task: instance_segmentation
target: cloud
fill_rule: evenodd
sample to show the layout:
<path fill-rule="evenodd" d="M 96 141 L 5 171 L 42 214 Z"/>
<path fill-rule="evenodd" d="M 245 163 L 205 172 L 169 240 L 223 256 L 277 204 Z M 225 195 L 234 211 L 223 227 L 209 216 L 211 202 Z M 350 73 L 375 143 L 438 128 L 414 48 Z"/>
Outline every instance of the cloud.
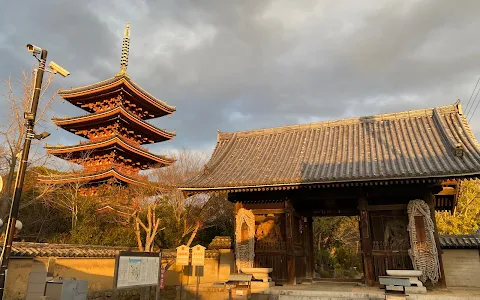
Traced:
<path fill-rule="evenodd" d="M 177 112 L 169 118 L 161 118 L 152 122 L 159 127 L 178 131 L 175 141 L 149 146 L 156 153 L 185 147 L 210 152 L 216 141 L 217 130 L 226 131 L 243 130 L 431 107 L 454 103 L 459 97 L 465 105 L 480 74 L 480 42 L 475 37 L 480 24 L 477 13 L 480 9 L 480 2 L 466 0 L 459 4 L 449 0 L 377 1 L 260 1 L 256 0 L 236 1 L 143 1 L 106 0 L 71 2 L 48 0 L 43 2 L 25 1 L 9 1 L 0 22 L 0 54 L 2 58 L 1 77 L 19 74 L 19 68 L 32 66 L 32 58 L 22 50 L 25 44 L 34 43 L 49 50 L 49 57 L 69 70 L 73 74 L 66 79 L 56 78 L 56 87 L 68 88 L 88 84 L 111 77 L 118 71 L 123 30 L 126 21 L 131 21 L 131 47 L 128 72 L 135 82 L 157 97 L 177 107 Z M 80 138 L 58 129 L 49 139 L 49 143 L 76 143 Z M 58 100 L 54 107 L 56 115 L 81 115 L 82 111 Z M 480 111 L 470 121 L 475 133 L 480 137 Z"/>

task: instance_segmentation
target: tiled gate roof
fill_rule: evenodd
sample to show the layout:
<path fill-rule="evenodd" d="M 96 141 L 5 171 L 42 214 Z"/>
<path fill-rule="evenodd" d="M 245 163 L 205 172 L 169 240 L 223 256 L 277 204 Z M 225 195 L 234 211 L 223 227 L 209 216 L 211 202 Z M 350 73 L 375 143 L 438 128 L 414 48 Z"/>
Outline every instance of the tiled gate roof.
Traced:
<path fill-rule="evenodd" d="M 460 178 L 464 176 L 476 176 L 480 174 L 480 146 L 473 134 L 459 103 L 449 106 L 333 121 L 230 133 L 219 133 L 216 147 L 202 174 L 184 184 L 181 189 L 187 192 L 197 192 L 219 190 L 235 191 L 295 188 L 302 185 L 341 183 L 362 183 L 376 181 L 445 178 Z"/>

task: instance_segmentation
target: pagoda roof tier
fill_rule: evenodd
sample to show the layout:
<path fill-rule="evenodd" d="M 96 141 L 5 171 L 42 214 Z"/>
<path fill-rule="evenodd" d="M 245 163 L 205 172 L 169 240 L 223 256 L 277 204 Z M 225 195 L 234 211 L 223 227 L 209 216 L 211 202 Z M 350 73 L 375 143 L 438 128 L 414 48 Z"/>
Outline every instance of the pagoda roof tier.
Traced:
<path fill-rule="evenodd" d="M 138 176 L 137 178 L 135 177 L 123 174 L 121 171 L 114 168 L 110 168 L 104 170 L 93 172 L 85 172 L 73 173 L 58 175 L 39 175 L 38 178 L 41 183 L 46 184 L 66 184 L 87 182 L 89 185 L 93 184 L 97 184 L 108 181 L 113 178 L 123 183 L 130 184 L 145 185 L 146 181 L 142 178 Z"/>
<path fill-rule="evenodd" d="M 46 148 L 48 153 L 64 159 L 73 159 L 82 158 L 84 154 L 89 152 L 96 153 L 104 151 L 120 150 L 124 155 L 133 158 L 134 156 L 136 161 L 142 162 L 142 164 L 152 165 L 159 164 L 163 166 L 171 165 L 175 160 L 162 155 L 156 155 L 149 152 L 148 149 L 134 145 L 125 138 L 117 135 L 106 139 L 85 142 L 75 145 L 69 146 L 59 145 L 55 146 L 47 145 Z"/>
<path fill-rule="evenodd" d="M 139 133 L 143 136 L 149 139 L 141 143 L 143 144 L 148 143 L 160 142 L 173 139 L 176 134 L 175 132 L 169 132 L 163 129 L 160 129 L 141 119 L 134 115 L 123 106 L 117 106 L 117 107 L 101 112 L 75 117 L 58 118 L 56 117 L 52 118 L 53 122 L 58 126 L 73 133 L 87 129 L 97 128 L 111 124 L 119 120 L 123 121 L 128 126 L 134 131 Z M 79 135 L 87 138 L 86 134 L 79 134 Z"/>
<path fill-rule="evenodd" d="M 176 111 L 176 107 L 169 105 L 165 102 L 156 98 L 129 79 L 129 77 L 124 74 L 122 74 L 97 83 L 81 87 L 73 88 L 69 90 L 60 90 L 59 95 L 64 99 L 70 102 L 76 106 L 90 112 L 94 110 L 84 106 L 84 104 L 95 102 L 104 97 L 115 95 L 121 92 L 131 101 L 134 101 L 136 105 L 150 112 L 150 114 L 144 118 L 153 118 L 171 114 Z"/>

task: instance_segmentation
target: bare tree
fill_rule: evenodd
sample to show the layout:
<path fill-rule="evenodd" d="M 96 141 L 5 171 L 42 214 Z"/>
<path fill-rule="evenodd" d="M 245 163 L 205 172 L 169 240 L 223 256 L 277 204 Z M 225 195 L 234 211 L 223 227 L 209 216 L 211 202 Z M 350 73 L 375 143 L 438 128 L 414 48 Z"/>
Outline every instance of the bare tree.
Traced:
<path fill-rule="evenodd" d="M 114 209 L 113 214 L 118 214 L 122 210 L 126 210 L 130 211 L 130 216 L 133 217 L 133 224 L 135 228 L 135 233 L 138 249 L 138 251 L 151 252 L 154 248 L 154 241 L 160 229 L 160 219 L 157 215 L 157 211 L 158 197 L 154 196 L 157 194 L 157 187 L 146 181 L 139 184 L 132 184 L 127 187 L 116 184 L 108 185 L 108 192 L 101 195 L 108 200 L 108 205 Z"/>
<path fill-rule="evenodd" d="M 146 222 L 142 221 L 138 214 L 135 217 L 135 229 L 137 240 L 138 250 L 141 251 L 149 252 L 153 251 L 154 244 L 154 240 L 159 230 L 160 220 L 156 215 L 156 209 L 157 203 L 147 203 L 147 209 Z M 142 236 L 140 231 L 141 227 L 145 233 L 145 242 L 142 241 Z"/>
<path fill-rule="evenodd" d="M 33 200 L 41 200 L 45 205 L 69 212 L 71 216 L 71 229 L 76 231 L 79 214 L 83 206 L 90 204 L 87 202 L 89 194 L 85 194 L 88 183 L 76 178 L 84 172 L 84 170 L 78 170 L 78 166 L 74 163 L 70 162 L 64 175 L 71 176 L 71 179 L 61 184 L 44 184 L 40 183 L 39 186 L 40 194 Z M 49 174 L 43 174 L 43 180 L 54 180 L 60 173 L 52 170 Z M 84 153 L 83 159 L 87 159 L 90 153 Z M 79 162 L 80 158 L 75 161 Z"/>
<path fill-rule="evenodd" d="M 170 208 L 174 216 L 177 233 L 177 238 L 175 242 L 178 245 L 182 243 L 189 234 L 190 236 L 186 244 L 190 245 L 197 233 L 204 223 L 205 216 L 204 210 L 207 206 L 209 196 L 200 195 L 191 197 L 187 197 L 178 187 L 189 179 L 199 174 L 202 170 L 207 158 L 204 154 L 183 149 L 175 155 L 171 155 L 176 157 L 176 162 L 170 166 L 153 170 L 152 176 L 158 184 L 164 191 L 160 197 L 162 202 L 167 204 Z"/>
<path fill-rule="evenodd" d="M 79 213 L 83 204 L 86 202 L 86 195 L 82 194 L 82 189 L 85 184 L 78 180 L 77 180 L 61 185 L 46 185 L 46 188 L 42 192 L 42 196 L 38 197 L 45 205 L 69 212 L 71 215 L 71 227 L 72 231 L 76 230 L 77 226 Z"/>
<path fill-rule="evenodd" d="M 30 109 L 32 93 L 35 79 L 34 72 L 28 72 L 22 69 L 22 76 L 18 81 L 13 81 L 11 77 L 4 81 L 6 92 L 1 94 L 8 104 L 5 111 L 0 124 L 0 138 L 5 144 L 5 153 L 2 157 L 6 175 L 5 186 L 1 197 L 0 212 L 0 216 L 4 216 L 8 212 L 15 176 L 18 154 L 22 152 L 23 141 L 26 131 L 24 124 L 24 112 Z M 45 101 L 37 114 L 36 124 L 44 122 L 44 115 L 51 104 L 56 94 L 55 92 L 52 96 Z M 44 81 L 40 95 L 40 102 L 43 99 L 46 91 L 52 82 L 53 74 L 50 73 Z"/>

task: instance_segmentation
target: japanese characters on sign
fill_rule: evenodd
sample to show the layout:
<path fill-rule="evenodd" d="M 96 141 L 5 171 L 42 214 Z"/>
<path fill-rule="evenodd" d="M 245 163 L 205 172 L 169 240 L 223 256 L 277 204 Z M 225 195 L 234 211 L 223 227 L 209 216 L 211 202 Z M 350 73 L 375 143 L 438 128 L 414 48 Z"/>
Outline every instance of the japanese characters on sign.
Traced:
<path fill-rule="evenodd" d="M 161 258 L 159 253 L 143 252 L 120 252 L 116 259 L 115 282 L 116 280 L 115 286 L 117 289 L 128 288 L 138 286 L 153 286 L 158 284 Z"/>
<path fill-rule="evenodd" d="M 206 248 L 200 245 L 198 245 L 192 248 L 192 266 L 204 266 L 205 262 L 205 250 Z"/>
<path fill-rule="evenodd" d="M 189 265 L 189 257 L 190 249 L 189 247 L 185 245 L 180 245 L 182 246 L 177 247 L 176 260 L 176 265 L 186 266 Z"/>
<path fill-rule="evenodd" d="M 165 272 L 165 268 L 162 267 L 161 270 L 160 281 L 159 285 L 161 289 L 164 289 L 164 280 Z"/>

